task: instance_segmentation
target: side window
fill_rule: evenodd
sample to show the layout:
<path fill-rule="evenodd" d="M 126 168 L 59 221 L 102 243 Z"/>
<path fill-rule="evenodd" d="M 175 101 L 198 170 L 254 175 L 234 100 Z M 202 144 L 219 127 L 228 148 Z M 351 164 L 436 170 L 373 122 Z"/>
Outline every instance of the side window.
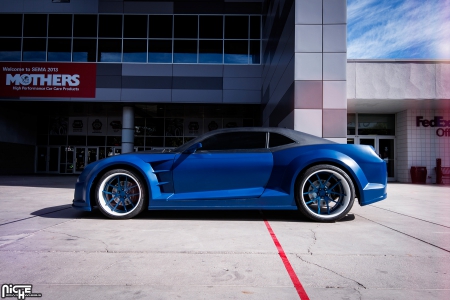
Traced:
<path fill-rule="evenodd" d="M 293 140 L 283 135 L 276 133 L 271 132 L 269 136 L 269 148 L 295 143 Z"/>
<path fill-rule="evenodd" d="M 266 132 L 232 132 L 228 133 L 224 133 L 218 134 L 208 138 L 202 142 L 202 148 L 199 150 L 232 150 L 255 149 L 264 149 L 266 144 Z"/>

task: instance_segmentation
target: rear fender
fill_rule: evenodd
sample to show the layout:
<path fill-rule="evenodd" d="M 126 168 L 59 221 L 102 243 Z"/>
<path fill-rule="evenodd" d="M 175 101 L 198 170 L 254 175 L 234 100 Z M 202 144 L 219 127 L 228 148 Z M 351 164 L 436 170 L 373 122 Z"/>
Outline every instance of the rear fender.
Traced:
<path fill-rule="evenodd" d="M 364 187 L 369 183 L 363 171 L 353 159 L 342 153 L 334 150 L 325 149 L 321 150 L 317 150 L 305 152 L 301 154 L 288 165 L 283 182 L 283 189 L 290 192 L 291 196 L 295 196 L 294 188 L 297 177 L 311 166 L 321 164 L 329 164 L 337 166 L 341 168 L 349 174 L 359 191 L 362 191 Z M 363 193 L 361 192 L 359 197 L 363 197 Z"/>

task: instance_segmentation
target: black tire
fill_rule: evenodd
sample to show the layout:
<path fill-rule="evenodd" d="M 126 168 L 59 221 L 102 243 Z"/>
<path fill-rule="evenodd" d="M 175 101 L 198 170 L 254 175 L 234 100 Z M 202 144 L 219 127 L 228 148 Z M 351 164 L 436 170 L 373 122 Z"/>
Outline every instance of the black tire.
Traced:
<path fill-rule="evenodd" d="M 295 195 L 298 208 L 301 213 L 306 217 L 312 220 L 322 222 L 333 222 L 345 217 L 352 207 L 355 199 L 355 190 L 354 185 L 350 177 L 341 169 L 335 166 L 323 164 L 311 167 L 298 177 L 295 186 Z"/>
<path fill-rule="evenodd" d="M 126 219 L 133 218 L 147 208 L 148 198 L 147 187 L 142 178 L 133 172 L 123 169 L 116 169 L 106 172 L 100 179 L 96 187 L 95 193 L 99 209 L 104 215 L 112 219 Z"/>

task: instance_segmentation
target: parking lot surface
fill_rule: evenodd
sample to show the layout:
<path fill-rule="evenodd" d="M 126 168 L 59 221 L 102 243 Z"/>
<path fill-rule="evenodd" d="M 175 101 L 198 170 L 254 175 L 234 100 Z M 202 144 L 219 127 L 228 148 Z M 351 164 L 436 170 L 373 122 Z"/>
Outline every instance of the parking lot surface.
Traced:
<path fill-rule="evenodd" d="M 323 224 L 309 221 L 293 211 L 150 211 L 130 220 L 108 220 L 98 211 L 80 212 L 70 208 L 76 176 L 0 176 L 0 284 L 32 284 L 32 293 L 42 293 L 42 299 L 300 299 L 298 286 L 291 279 L 297 277 L 309 299 L 450 299 L 450 187 L 433 185 L 388 184 L 388 200 L 364 207 L 355 204 L 350 214 L 339 222 Z M 286 259 L 282 260 L 281 250 L 285 252 Z M 290 273 L 286 260 L 292 269 Z"/>

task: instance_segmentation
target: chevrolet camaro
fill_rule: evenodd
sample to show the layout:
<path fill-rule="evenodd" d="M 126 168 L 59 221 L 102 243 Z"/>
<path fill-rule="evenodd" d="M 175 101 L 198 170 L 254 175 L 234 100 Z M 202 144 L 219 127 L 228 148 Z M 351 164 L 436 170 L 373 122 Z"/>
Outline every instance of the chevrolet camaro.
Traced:
<path fill-rule="evenodd" d="M 387 177 L 386 164 L 376 153 L 372 146 L 341 144 L 293 130 L 280 128 L 231 128 L 212 131 L 196 138 L 177 148 L 129 153 L 107 158 L 88 164 L 77 180 L 72 207 L 90 212 L 95 205 L 105 216 L 115 219 L 133 218 L 144 210 L 231 210 L 235 209 L 278 210 L 298 210 L 306 217 L 314 221 L 329 222 L 339 220 L 348 214 L 356 198 L 361 207 L 387 198 Z"/>

